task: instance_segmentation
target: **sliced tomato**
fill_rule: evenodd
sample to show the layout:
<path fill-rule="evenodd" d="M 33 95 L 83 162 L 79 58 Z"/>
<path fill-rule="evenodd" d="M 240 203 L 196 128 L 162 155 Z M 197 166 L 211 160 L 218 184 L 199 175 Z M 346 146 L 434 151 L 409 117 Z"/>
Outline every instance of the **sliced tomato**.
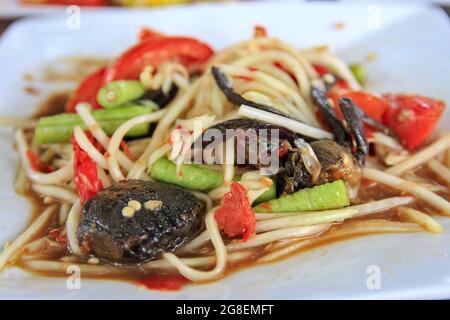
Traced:
<path fill-rule="evenodd" d="M 75 183 L 78 194 L 82 205 L 93 196 L 103 189 L 103 185 L 101 181 L 98 176 L 96 163 L 92 160 L 89 156 L 78 144 L 75 138 L 72 136 L 71 142 L 72 142 L 74 154 L 74 171 Z M 93 137 L 89 134 L 87 134 L 88 138 L 93 142 Z"/>
<path fill-rule="evenodd" d="M 405 148 L 412 150 L 420 146 L 429 138 L 443 113 L 445 108 L 445 103 L 442 101 L 426 97 L 415 95 L 397 94 L 389 94 L 384 97 L 391 103 L 392 107 L 384 114 L 383 119 L 384 124 L 390 128 L 398 137 Z"/>
<path fill-rule="evenodd" d="M 89 75 L 80 83 L 75 92 L 73 96 L 66 105 L 66 112 L 75 112 L 75 108 L 78 103 L 82 102 L 86 102 L 90 103 L 93 108 L 97 109 L 101 108 L 97 101 L 97 93 L 103 84 L 103 80 L 105 72 L 105 67 L 102 67 Z"/>
<path fill-rule="evenodd" d="M 179 37 L 174 36 L 170 37 L 152 37 L 134 46 L 128 50 L 117 59 L 112 62 L 108 67 L 104 77 L 104 84 L 114 80 L 125 79 L 138 79 L 140 74 L 146 65 L 150 65 L 156 67 L 166 61 L 177 61 L 192 70 L 205 62 L 213 55 L 213 51 L 207 44 L 195 39 L 187 37 Z"/>
<path fill-rule="evenodd" d="M 390 108 L 390 104 L 388 100 L 381 96 L 377 95 L 364 91 L 335 90 L 331 90 L 328 95 L 333 101 L 335 106 L 338 107 L 338 100 L 343 97 L 350 99 L 359 107 L 369 116 L 376 120 L 381 122 L 383 118 L 384 113 Z M 337 110 L 340 114 L 340 109 L 337 107 Z"/>
<path fill-rule="evenodd" d="M 241 236 L 244 241 L 248 240 L 255 230 L 255 215 L 251 207 L 244 187 L 240 184 L 236 182 L 232 182 L 230 185 L 230 192 L 226 193 L 222 201 L 222 205 L 217 210 L 215 214 L 215 218 L 219 226 L 228 237 L 236 237 Z"/>
<path fill-rule="evenodd" d="M 390 108 L 390 104 L 388 100 L 381 96 L 376 95 L 365 91 L 356 91 L 344 90 L 329 90 L 328 96 L 333 100 L 336 111 L 339 117 L 343 120 L 343 117 L 338 104 L 339 99 L 343 97 L 350 99 L 359 107 L 369 116 L 377 121 L 382 122 L 384 113 Z M 371 136 L 372 128 L 366 124 L 366 134 L 369 138 Z"/>

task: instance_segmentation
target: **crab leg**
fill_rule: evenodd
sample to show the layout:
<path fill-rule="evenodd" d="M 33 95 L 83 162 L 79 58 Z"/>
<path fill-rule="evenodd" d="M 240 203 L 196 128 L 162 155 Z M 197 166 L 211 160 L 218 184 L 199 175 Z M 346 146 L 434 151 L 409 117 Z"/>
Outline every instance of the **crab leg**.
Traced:
<path fill-rule="evenodd" d="M 356 150 L 355 155 L 358 160 L 362 166 L 365 164 L 365 159 L 368 153 L 368 143 L 366 138 L 363 120 L 363 113 L 350 99 L 346 98 L 339 98 L 339 106 L 344 116 L 348 128 L 351 132 L 356 145 Z"/>
<path fill-rule="evenodd" d="M 224 73 L 220 69 L 216 67 L 212 67 L 211 71 L 215 80 L 215 81 L 230 103 L 231 103 L 237 106 L 246 105 L 251 107 L 269 112 L 291 119 L 298 121 L 298 120 L 285 113 L 278 110 L 270 106 L 254 102 L 246 99 L 234 91 L 231 83 Z"/>
<path fill-rule="evenodd" d="M 350 142 L 350 138 L 341 122 L 338 118 L 334 109 L 330 104 L 326 97 L 325 92 L 317 88 L 312 88 L 311 95 L 315 104 L 318 106 L 319 111 L 326 120 L 328 124 L 331 128 L 335 137 L 336 142 L 342 145 L 350 147 L 349 140 Z"/>
<path fill-rule="evenodd" d="M 395 137 L 395 134 L 391 131 L 392 130 L 381 123 L 377 120 L 369 116 L 363 112 L 363 115 L 362 115 L 364 123 L 378 130 L 382 133 L 392 137 Z"/>

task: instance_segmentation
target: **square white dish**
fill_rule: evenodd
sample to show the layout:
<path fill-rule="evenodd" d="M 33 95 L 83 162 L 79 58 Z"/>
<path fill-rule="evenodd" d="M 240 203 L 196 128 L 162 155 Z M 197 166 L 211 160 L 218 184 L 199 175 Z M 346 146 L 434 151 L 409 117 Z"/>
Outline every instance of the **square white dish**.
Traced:
<path fill-rule="evenodd" d="M 450 104 L 450 62 L 448 58 L 450 50 L 450 22 L 443 12 L 430 8 L 381 4 L 375 7 L 363 4 L 294 3 L 277 1 L 268 3 L 203 5 L 147 11 L 81 12 L 81 29 L 72 31 L 66 27 L 68 15 L 64 14 L 23 20 L 12 25 L 0 39 L 0 114 L 25 116 L 31 114 L 41 97 L 24 94 L 25 81 L 23 74 L 57 58 L 70 55 L 114 56 L 134 42 L 139 27 L 148 26 L 173 34 L 188 34 L 201 38 L 219 49 L 251 36 L 253 24 L 264 24 L 270 33 L 298 47 L 326 43 L 348 62 L 364 62 L 367 56 L 375 53 L 378 59 L 365 63 L 369 76 L 368 88 L 382 92 L 409 91 L 440 98 Z M 125 299 L 317 299 L 373 298 L 382 299 L 407 298 L 450 298 L 450 219 L 440 218 L 446 232 L 435 236 L 428 233 L 377 235 L 340 242 L 303 253 L 280 262 L 239 271 L 215 283 L 189 286 L 177 293 L 164 293 L 137 289 L 136 285 L 124 282 L 82 279 L 81 290 L 69 290 L 66 286 L 66 278 L 51 278 L 33 275 L 14 268 L 0 274 L 0 298 L 29 298 L 80 299 L 84 298 Z M 17 159 L 13 150 L 11 130 L 0 128 L 0 143 L 3 156 L 0 162 L 0 178 L 3 184 L 0 193 L 0 245 L 13 238 L 26 226 L 30 212 L 26 200 L 16 195 L 12 188 Z M 379 266 L 381 273 L 381 289 L 371 290 L 367 287 L 369 266 Z M 440 124 L 449 128 L 449 112 Z M 345 28 L 340 30 L 333 27 L 339 22 L 344 22 Z M 378 11 L 378 20 L 373 21 L 373 11 Z"/>

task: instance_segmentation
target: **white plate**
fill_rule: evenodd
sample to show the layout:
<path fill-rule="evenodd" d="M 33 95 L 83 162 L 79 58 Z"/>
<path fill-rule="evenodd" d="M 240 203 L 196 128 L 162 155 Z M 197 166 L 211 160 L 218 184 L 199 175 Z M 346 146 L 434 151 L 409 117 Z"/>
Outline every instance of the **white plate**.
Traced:
<path fill-rule="evenodd" d="M 376 52 L 378 59 L 367 64 L 370 89 L 382 91 L 411 91 L 440 98 L 450 102 L 450 62 L 447 57 L 450 50 L 450 30 L 447 17 L 440 11 L 417 7 L 381 5 L 376 7 L 324 4 L 285 4 L 279 3 L 209 5 L 142 12 L 101 12 L 82 15 L 80 31 L 66 29 L 66 16 L 28 19 L 15 24 L 5 33 L 0 43 L 0 114 L 29 115 L 35 107 L 37 98 L 22 93 L 25 85 L 22 75 L 25 71 L 33 71 L 42 63 L 66 55 L 115 55 L 134 41 L 137 28 L 146 25 L 168 32 L 190 34 L 201 38 L 220 48 L 251 36 L 253 25 L 257 23 L 267 26 L 269 32 L 299 47 L 323 43 L 328 43 L 349 62 L 363 61 L 368 54 Z M 162 293 L 137 289 L 135 285 L 123 282 L 82 280 L 81 290 L 68 290 L 65 279 L 34 276 L 17 269 L 9 269 L 0 275 L 0 298 L 98 298 L 119 299 L 138 298 L 149 299 L 196 298 L 213 299 L 271 298 L 278 299 L 314 298 L 450 298 L 450 219 L 439 219 L 447 230 L 443 235 L 433 235 L 425 233 L 370 236 L 338 243 L 298 255 L 281 262 L 240 271 L 212 284 L 191 286 L 177 293 Z M 15 194 L 12 188 L 17 158 L 12 148 L 10 130 L 0 129 L 0 145 L 3 155 L 0 164 L 0 177 L 3 187 L 0 191 L 0 243 L 10 240 L 24 228 L 29 215 L 28 204 Z M 370 290 L 367 286 L 369 266 L 379 266 L 381 273 L 381 290 Z M 338 31 L 332 26 L 337 22 L 345 22 L 346 28 Z M 373 12 L 379 12 L 380 23 L 374 22 Z M 378 25 L 379 30 L 367 27 Z"/>

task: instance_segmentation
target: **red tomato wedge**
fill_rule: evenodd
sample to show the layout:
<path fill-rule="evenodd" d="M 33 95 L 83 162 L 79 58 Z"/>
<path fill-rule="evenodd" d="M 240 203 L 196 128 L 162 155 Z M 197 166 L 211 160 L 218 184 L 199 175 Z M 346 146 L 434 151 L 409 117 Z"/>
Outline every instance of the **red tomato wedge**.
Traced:
<path fill-rule="evenodd" d="M 226 193 L 222 201 L 222 205 L 217 210 L 215 214 L 215 218 L 219 226 L 228 237 L 236 237 L 241 236 L 244 241 L 248 240 L 255 230 L 255 215 L 251 207 L 244 187 L 235 181 L 230 184 L 231 189 L 230 192 Z"/>
<path fill-rule="evenodd" d="M 93 108 L 97 109 L 101 108 L 97 101 L 97 93 L 102 85 L 105 72 L 105 67 L 102 67 L 89 75 L 80 83 L 75 92 L 73 96 L 66 105 L 66 112 L 75 112 L 75 108 L 77 104 L 81 102 L 85 102 L 90 103 Z"/>
<path fill-rule="evenodd" d="M 74 171 L 75 183 L 78 194 L 82 205 L 93 196 L 103 189 L 103 185 L 101 181 L 98 177 L 96 164 L 89 156 L 78 144 L 75 138 L 72 136 L 71 142 L 72 142 L 74 154 Z M 92 141 L 93 139 L 91 135 L 88 135 L 88 138 Z"/>
<path fill-rule="evenodd" d="M 413 150 L 423 144 L 432 133 L 444 111 L 445 107 L 445 102 L 434 99 L 417 95 L 395 94 L 389 94 L 384 97 L 391 103 L 392 107 L 384 114 L 383 119 L 384 124 L 390 128 L 398 137 L 405 148 L 409 150 Z"/>
<path fill-rule="evenodd" d="M 333 100 L 336 111 L 341 120 L 343 117 L 338 104 L 339 99 L 343 97 L 349 98 L 369 116 L 377 121 L 382 122 L 384 113 L 390 108 L 390 103 L 386 99 L 381 96 L 376 95 L 368 92 L 362 91 L 352 91 L 346 90 L 339 89 L 335 90 L 329 90 L 328 96 Z M 369 138 L 371 136 L 372 128 L 366 124 L 366 134 Z"/>
<path fill-rule="evenodd" d="M 138 285 L 140 285 L 148 289 L 167 291 L 180 291 L 183 286 L 189 282 L 189 280 L 182 276 L 183 275 L 157 275 L 142 279 L 137 280 Z"/>
<path fill-rule="evenodd" d="M 125 79 L 138 79 L 140 74 L 146 65 L 151 65 L 155 67 L 166 61 L 177 61 L 184 65 L 190 69 L 194 69 L 209 59 L 213 54 L 213 50 L 206 44 L 198 40 L 192 38 L 171 36 L 172 37 L 152 37 L 132 47 L 109 65 L 104 77 L 104 84 L 114 80 Z"/>
<path fill-rule="evenodd" d="M 352 100 L 355 104 L 363 110 L 366 114 L 372 118 L 381 122 L 383 118 L 384 113 L 390 108 L 390 104 L 388 100 L 381 96 L 376 95 L 368 92 L 362 91 L 336 90 L 332 90 L 327 94 L 333 101 L 337 111 L 340 115 L 340 110 L 338 107 L 338 102 L 340 98 L 345 97 Z"/>

